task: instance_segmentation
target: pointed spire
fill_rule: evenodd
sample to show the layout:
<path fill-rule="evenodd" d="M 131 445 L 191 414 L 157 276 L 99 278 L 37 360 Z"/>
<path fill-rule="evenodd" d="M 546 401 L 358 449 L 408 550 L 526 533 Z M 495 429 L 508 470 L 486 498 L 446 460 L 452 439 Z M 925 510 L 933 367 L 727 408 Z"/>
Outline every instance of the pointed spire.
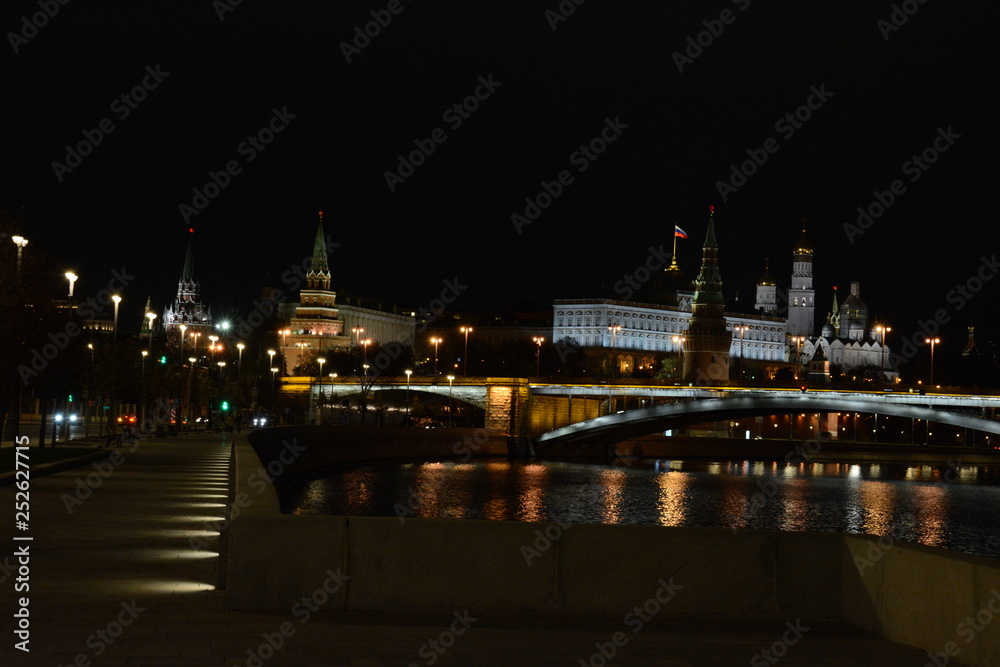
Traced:
<path fill-rule="evenodd" d="M 835 284 L 833 287 L 833 299 L 831 309 L 831 315 L 839 315 L 839 311 L 837 286 Z"/>
<path fill-rule="evenodd" d="M 765 258 L 765 270 L 764 274 L 758 281 L 757 286 L 776 286 L 776 284 L 769 274 L 769 258 Z"/>
<path fill-rule="evenodd" d="M 702 264 L 697 277 L 694 282 L 695 291 L 693 304 L 704 305 L 712 304 L 720 307 L 719 316 L 722 314 L 721 307 L 724 303 L 722 292 L 722 281 L 718 266 L 718 249 L 714 227 L 714 206 L 709 206 L 710 214 L 703 251 Z"/>
<path fill-rule="evenodd" d="M 718 248 L 714 228 L 714 206 L 709 205 L 709 222 L 704 244 L 703 245 L 704 248 Z"/>
<path fill-rule="evenodd" d="M 969 336 L 965 346 L 962 352 L 962 357 L 979 356 L 974 337 L 974 326 L 967 326 Z"/>
<path fill-rule="evenodd" d="M 181 280 L 187 282 L 194 282 L 193 249 L 193 228 L 189 228 L 188 232 L 192 235 L 189 239 L 189 243 L 187 248 L 184 266 L 182 273 Z"/>
<path fill-rule="evenodd" d="M 808 240 L 806 236 L 806 227 L 808 222 L 808 218 L 802 218 L 802 235 L 795 248 L 795 254 L 812 254 L 814 250 L 813 246 Z"/>
<path fill-rule="evenodd" d="M 318 217 L 319 217 L 316 235 L 314 243 L 313 254 L 310 269 L 310 273 L 329 273 L 328 257 L 326 250 L 326 242 L 323 225 L 323 212 L 319 211 Z"/>

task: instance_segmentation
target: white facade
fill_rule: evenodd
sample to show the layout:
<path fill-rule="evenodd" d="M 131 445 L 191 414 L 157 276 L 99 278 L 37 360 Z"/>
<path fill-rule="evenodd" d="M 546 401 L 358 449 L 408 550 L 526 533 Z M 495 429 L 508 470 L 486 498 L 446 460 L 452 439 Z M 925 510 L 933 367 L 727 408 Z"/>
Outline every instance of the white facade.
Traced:
<path fill-rule="evenodd" d="M 552 339 L 555 343 L 569 338 L 578 346 L 656 352 L 677 352 L 683 349 L 683 342 L 674 338 L 684 337 L 692 314 L 688 300 L 686 310 L 674 307 L 596 299 L 592 300 L 557 300 L 554 305 Z M 730 356 L 756 360 L 781 362 L 787 360 L 787 324 L 783 319 L 750 315 L 726 314 L 727 330 L 734 332 Z M 742 337 L 742 346 L 737 326 L 747 327 Z M 608 328 L 619 324 L 620 329 L 611 332 Z"/>

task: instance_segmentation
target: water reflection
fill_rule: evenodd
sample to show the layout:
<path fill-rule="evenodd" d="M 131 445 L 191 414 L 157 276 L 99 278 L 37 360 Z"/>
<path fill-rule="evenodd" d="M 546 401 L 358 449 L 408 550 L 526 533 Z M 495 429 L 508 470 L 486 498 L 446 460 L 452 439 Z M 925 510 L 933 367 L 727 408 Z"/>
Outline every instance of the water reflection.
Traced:
<path fill-rule="evenodd" d="M 492 460 L 472 462 L 423 462 L 415 464 L 371 466 L 304 483 L 281 494 L 285 513 L 398 516 L 400 507 L 407 508 L 407 516 L 532 521 L 571 521 L 578 522 L 852 532 L 884 535 L 1000 558 L 1000 525 L 993 519 L 1000 514 L 1000 471 L 998 467 L 866 464 L 734 460 L 713 462 L 670 460 L 646 462 L 627 467 L 571 462 L 516 462 Z"/>

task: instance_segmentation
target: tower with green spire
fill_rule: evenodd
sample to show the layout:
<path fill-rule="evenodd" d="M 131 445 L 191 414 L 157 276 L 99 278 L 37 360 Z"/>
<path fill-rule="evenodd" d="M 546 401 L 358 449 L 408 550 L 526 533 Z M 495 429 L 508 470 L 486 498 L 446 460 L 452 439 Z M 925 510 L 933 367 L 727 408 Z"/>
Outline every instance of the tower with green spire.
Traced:
<path fill-rule="evenodd" d="M 725 305 L 722 293 L 722 281 L 718 266 L 718 248 L 714 226 L 714 207 L 710 207 L 708 226 L 704 243 L 701 268 L 694 282 L 694 297 L 692 303 L 692 313 L 685 338 L 683 376 L 685 381 L 698 385 L 721 384 L 729 381 L 729 357 L 733 336 L 727 329 L 724 315 Z"/>
<path fill-rule="evenodd" d="M 306 275 L 306 284 L 300 291 L 299 303 L 295 307 L 294 315 L 289 319 L 290 334 L 283 337 L 283 351 L 287 359 L 287 371 L 292 372 L 306 360 L 305 355 L 310 352 L 321 357 L 326 350 L 349 348 L 352 343 L 350 336 L 344 335 L 344 323 L 340 316 L 336 301 L 336 294 L 331 288 L 331 275 L 327 250 L 327 241 L 323 221 L 323 212 L 320 210 L 313 246 L 309 269 Z"/>

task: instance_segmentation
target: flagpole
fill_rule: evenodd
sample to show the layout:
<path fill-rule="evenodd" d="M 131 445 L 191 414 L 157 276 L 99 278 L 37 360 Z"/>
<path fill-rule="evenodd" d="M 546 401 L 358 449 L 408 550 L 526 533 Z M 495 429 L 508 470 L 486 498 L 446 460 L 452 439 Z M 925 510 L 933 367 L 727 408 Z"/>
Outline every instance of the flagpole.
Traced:
<path fill-rule="evenodd" d="M 673 245 L 672 264 L 676 264 L 676 255 L 677 233 L 676 231 L 677 227 L 675 223 L 675 229 L 673 235 Z"/>

